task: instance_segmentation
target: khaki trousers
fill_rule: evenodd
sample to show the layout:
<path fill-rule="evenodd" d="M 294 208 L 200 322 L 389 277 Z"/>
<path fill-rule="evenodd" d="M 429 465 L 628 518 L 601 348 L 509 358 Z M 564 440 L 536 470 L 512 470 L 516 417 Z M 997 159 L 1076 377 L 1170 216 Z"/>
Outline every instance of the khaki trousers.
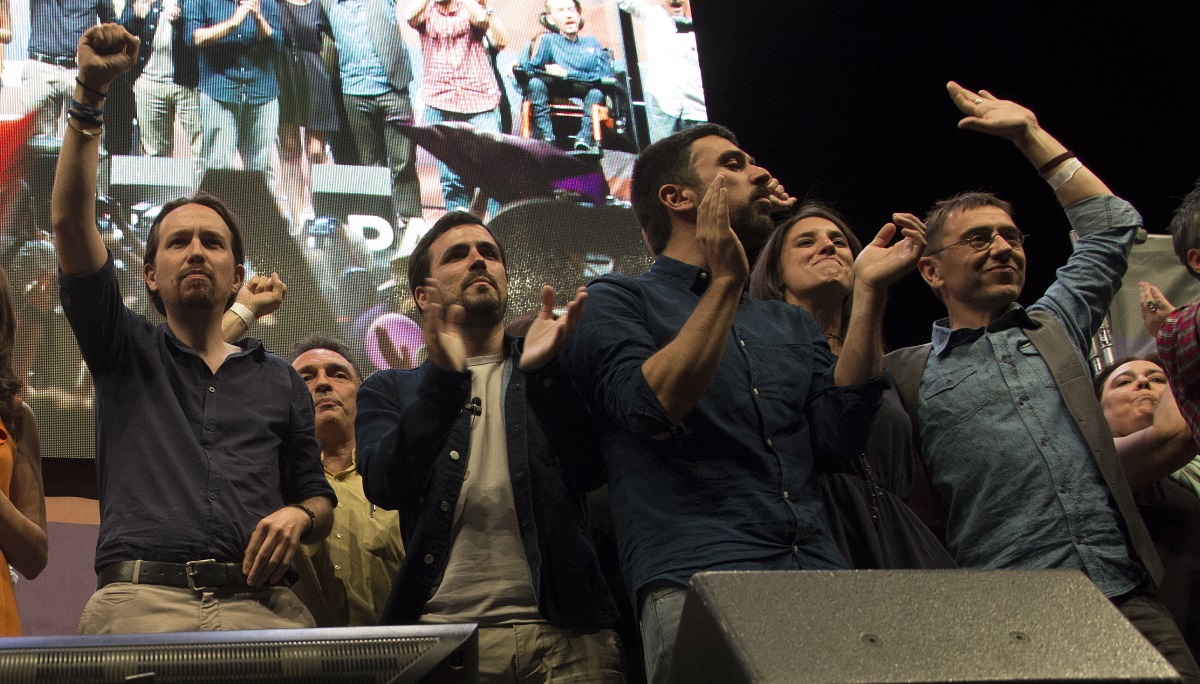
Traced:
<path fill-rule="evenodd" d="M 197 592 L 184 588 L 117 582 L 105 586 L 95 592 L 84 609 L 78 628 L 80 634 L 107 634 L 316 627 L 312 616 L 290 588 L 274 586 L 247 592 Z"/>

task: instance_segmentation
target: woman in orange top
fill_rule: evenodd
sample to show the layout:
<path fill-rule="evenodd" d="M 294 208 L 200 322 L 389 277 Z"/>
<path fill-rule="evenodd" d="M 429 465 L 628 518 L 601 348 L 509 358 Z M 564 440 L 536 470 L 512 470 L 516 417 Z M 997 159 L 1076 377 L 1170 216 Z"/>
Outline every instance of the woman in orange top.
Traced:
<path fill-rule="evenodd" d="M 28 579 L 33 579 L 43 570 L 47 562 L 46 512 L 41 473 L 40 450 L 36 420 L 32 410 L 18 397 L 22 386 L 12 367 L 16 321 L 11 289 L 6 275 L 0 269 L 0 490 L 3 494 L 0 498 L 0 636 L 18 636 L 22 633 L 16 605 L 11 575 L 8 571 L 9 564 Z"/>

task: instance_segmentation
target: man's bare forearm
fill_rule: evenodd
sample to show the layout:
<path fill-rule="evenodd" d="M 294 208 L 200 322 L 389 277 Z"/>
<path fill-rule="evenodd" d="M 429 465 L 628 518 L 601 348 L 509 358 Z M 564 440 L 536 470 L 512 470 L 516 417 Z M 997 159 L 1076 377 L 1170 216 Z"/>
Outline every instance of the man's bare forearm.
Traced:
<path fill-rule="evenodd" d="M 51 217 L 57 254 L 60 267 L 64 273 L 75 274 L 95 272 L 105 264 L 107 254 L 95 222 L 95 200 L 101 135 L 88 135 L 68 124 L 60 149 L 55 179 L 51 197 Z M 104 98 L 76 83 L 74 99 L 92 108 L 102 108 Z M 103 92 L 109 87 L 107 83 L 88 84 L 91 89 Z"/>

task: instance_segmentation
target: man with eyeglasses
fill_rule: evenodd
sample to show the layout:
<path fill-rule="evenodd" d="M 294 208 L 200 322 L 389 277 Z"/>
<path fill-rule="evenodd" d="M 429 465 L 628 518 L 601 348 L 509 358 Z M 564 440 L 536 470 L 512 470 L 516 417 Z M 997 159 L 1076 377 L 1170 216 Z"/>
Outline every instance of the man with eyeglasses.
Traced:
<path fill-rule="evenodd" d="M 1071 568 L 1082 570 L 1125 616 L 1189 681 L 1200 679 L 1200 672 L 1169 613 L 1151 595 L 1163 569 L 1134 502 L 1102 412 L 1094 396 L 1086 361 L 1091 339 L 1119 286 L 1141 217 L 1039 125 L 1032 111 L 982 90 L 976 93 L 950 82 L 948 92 L 965 116 L 959 127 L 1006 138 L 1017 146 L 1054 190 L 1078 236 L 1073 254 L 1045 294 L 1027 309 L 1016 303 L 1025 280 L 1026 238 L 1013 222 L 1011 205 L 988 193 L 967 193 L 937 203 L 926 218 L 928 247 L 917 268 L 946 307 L 948 316 L 934 323 L 932 344 L 898 350 L 886 359 L 914 425 L 950 550 L 961 567 L 1021 569 Z"/>

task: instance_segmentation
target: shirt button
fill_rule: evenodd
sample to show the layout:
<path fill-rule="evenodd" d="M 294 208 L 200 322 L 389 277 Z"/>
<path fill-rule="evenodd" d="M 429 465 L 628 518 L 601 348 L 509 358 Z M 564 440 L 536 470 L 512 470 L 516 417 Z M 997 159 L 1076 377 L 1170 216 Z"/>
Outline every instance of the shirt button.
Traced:
<path fill-rule="evenodd" d="M 337 508 L 342 508 L 345 506 L 341 503 L 338 503 L 337 506 Z"/>
<path fill-rule="evenodd" d="M 448 502 L 443 500 L 440 504 L 440 509 L 444 512 L 448 512 L 450 508 Z"/>
<path fill-rule="evenodd" d="M 340 565 L 335 565 L 334 568 L 336 571 L 340 571 L 342 568 L 342 566 Z"/>
<path fill-rule="evenodd" d="M 698 277 L 702 280 L 706 280 L 708 276 L 709 275 L 705 272 L 701 272 Z"/>
<path fill-rule="evenodd" d="M 449 452 L 449 455 L 452 460 L 458 460 L 460 457 L 459 451 L 453 450 Z"/>
<path fill-rule="evenodd" d="M 1063 485 L 1058 488 L 1060 493 L 1065 494 L 1069 491 L 1067 487 Z"/>
<path fill-rule="evenodd" d="M 1078 544 L 1082 544 L 1084 541 L 1084 537 L 1080 535 L 1075 535 L 1073 538 L 1074 543 L 1078 545 Z"/>
<path fill-rule="evenodd" d="M 1040 444 L 1044 446 L 1048 445 L 1048 441 L 1049 441 L 1048 437 L 1044 436 L 1040 439 Z"/>
<path fill-rule="evenodd" d="M 789 492 L 786 490 L 785 489 L 782 493 L 783 498 L 785 499 L 789 499 Z"/>
<path fill-rule="evenodd" d="M 1028 401 L 1028 397 L 1026 396 L 1022 396 L 1018 398 L 1018 401 L 1019 405 L 1023 405 Z"/>
<path fill-rule="evenodd" d="M 739 339 L 739 342 L 740 346 L 745 347 L 746 345 L 745 341 L 741 339 Z"/>
<path fill-rule="evenodd" d="M 426 554 L 423 560 L 426 565 L 430 565 L 434 563 L 434 558 L 432 554 Z"/>
<path fill-rule="evenodd" d="M 792 551 L 795 553 L 799 553 L 799 549 L 798 545 L 793 545 L 792 547 Z"/>
<path fill-rule="evenodd" d="M 772 440 L 768 438 L 765 443 L 769 446 L 773 446 L 773 442 Z"/>
<path fill-rule="evenodd" d="M 1004 363 L 1009 363 L 1011 360 L 1011 356 L 1006 354 L 1001 356 L 1001 361 Z"/>
<path fill-rule="evenodd" d="M 207 390 L 211 393 L 215 393 L 216 391 L 215 387 L 211 386 Z"/>
<path fill-rule="evenodd" d="M 757 388 L 753 388 L 752 391 L 755 396 L 759 395 L 759 391 Z"/>
<path fill-rule="evenodd" d="M 344 536 L 340 533 L 335 534 L 335 538 L 340 539 L 344 538 L 342 537 Z"/>
<path fill-rule="evenodd" d="M 217 495 L 215 492 L 211 492 L 207 495 L 210 499 L 211 500 L 215 500 L 217 499 Z"/>

